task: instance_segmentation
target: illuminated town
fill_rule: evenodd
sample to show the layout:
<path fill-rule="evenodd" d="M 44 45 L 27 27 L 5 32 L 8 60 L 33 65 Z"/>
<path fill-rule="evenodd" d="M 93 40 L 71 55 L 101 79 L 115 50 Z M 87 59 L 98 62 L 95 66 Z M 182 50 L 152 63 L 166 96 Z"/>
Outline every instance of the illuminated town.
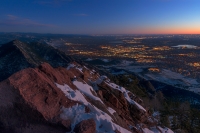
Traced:
<path fill-rule="evenodd" d="M 200 56 L 200 48 L 199 41 L 195 41 L 200 38 L 198 35 L 168 35 L 152 36 L 129 36 L 101 37 L 97 36 L 87 37 L 87 40 L 83 37 L 79 40 L 77 39 L 75 40 L 67 38 L 61 38 L 65 45 L 60 45 L 58 48 L 66 53 L 76 57 L 82 58 L 82 57 L 94 59 L 95 58 L 104 58 L 111 59 L 115 58 L 120 59 L 127 59 L 133 61 L 137 64 L 150 65 L 160 68 L 164 68 L 169 69 L 172 71 L 177 72 L 185 76 L 189 76 L 193 78 L 200 78 L 200 64 L 199 60 Z M 87 41 L 88 37 L 90 40 L 90 44 Z M 53 42 L 56 40 L 51 40 L 49 41 Z M 179 45 L 181 44 L 188 44 L 186 45 Z M 181 40 L 177 41 L 177 39 L 178 38 Z M 154 70 L 157 71 L 159 70 Z"/>

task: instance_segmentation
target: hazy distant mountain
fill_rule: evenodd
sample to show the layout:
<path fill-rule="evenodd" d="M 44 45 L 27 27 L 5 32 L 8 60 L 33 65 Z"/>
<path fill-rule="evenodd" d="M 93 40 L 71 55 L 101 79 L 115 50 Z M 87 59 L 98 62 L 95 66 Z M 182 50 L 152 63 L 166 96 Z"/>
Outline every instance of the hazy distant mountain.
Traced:
<path fill-rule="evenodd" d="M 72 59 L 64 53 L 46 44 L 38 43 L 39 42 L 33 43 L 25 43 L 18 40 L 15 40 L 8 43 L 4 44 L 0 47 L 0 81 L 4 80 L 4 79 L 9 77 L 12 74 L 18 71 L 28 67 L 33 67 L 37 66 L 43 62 L 47 62 L 53 66 L 55 67 L 58 66 L 64 66 L 68 64 Z"/>

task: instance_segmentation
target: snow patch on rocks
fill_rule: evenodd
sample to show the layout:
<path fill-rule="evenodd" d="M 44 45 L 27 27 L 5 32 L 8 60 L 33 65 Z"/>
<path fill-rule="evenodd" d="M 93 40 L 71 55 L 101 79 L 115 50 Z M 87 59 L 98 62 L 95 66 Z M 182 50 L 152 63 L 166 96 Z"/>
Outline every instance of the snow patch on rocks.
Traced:
<path fill-rule="evenodd" d="M 96 93 L 92 88 L 92 87 L 85 83 L 85 84 L 81 82 L 77 81 L 73 81 L 73 83 L 79 90 L 81 92 L 85 95 L 94 100 L 100 101 L 103 105 L 104 104 L 102 100 L 99 98 L 93 95 L 91 91 L 94 91 L 92 92 Z"/>
<path fill-rule="evenodd" d="M 67 85 L 60 85 L 56 83 L 56 86 L 61 89 L 66 96 L 67 97 L 72 100 L 81 102 L 81 103 L 85 105 L 78 105 L 80 104 L 75 105 L 70 108 L 64 108 L 64 106 L 61 110 L 62 112 L 60 115 L 61 118 L 65 120 L 70 120 L 72 123 L 71 128 L 72 126 L 72 132 L 74 128 L 76 124 L 77 124 L 83 120 L 86 120 L 92 118 L 95 120 L 96 126 L 96 132 L 98 133 L 107 132 L 111 133 L 115 133 L 115 130 L 117 130 L 123 133 L 131 133 L 131 132 L 125 129 L 114 123 L 111 117 L 106 113 L 102 111 L 93 105 L 88 102 L 80 91 L 82 91 L 82 92 L 90 97 L 96 99 L 94 100 L 99 100 L 98 98 L 93 95 L 92 94 L 90 90 L 91 86 L 84 84 L 81 82 L 76 81 L 76 82 L 73 83 L 79 88 L 81 88 L 79 92 L 79 90 L 74 91 Z M 92 112 L 86 113 L 85 112 L 85 106 L 87 106 L 90 110 Z M 110 108 L 108 110 L 113 113 L 114 113 L 114 110 Z M 84 91 L 82 90 L 85 89 Z"/>
<path fill-rule="evenodd" d="M 130 92 L 128 91 L 124 88 L 115 84 L 116 83 L 105 82 L 107 85 L 114 89 L 116 89 L 120 91 L 124 94 L 124 96 L 127 100 L 129 103 L 136 105 L 137 108 L 142 110 L 146 112 L 146 110 L 139 104 L 130 98 L 128 94 Z"/>
<path fill-rule="evenodd" d="M 106 109 L 112 114 L 114 114 L 116 111 L 113 109 L 109 107 Z"/>

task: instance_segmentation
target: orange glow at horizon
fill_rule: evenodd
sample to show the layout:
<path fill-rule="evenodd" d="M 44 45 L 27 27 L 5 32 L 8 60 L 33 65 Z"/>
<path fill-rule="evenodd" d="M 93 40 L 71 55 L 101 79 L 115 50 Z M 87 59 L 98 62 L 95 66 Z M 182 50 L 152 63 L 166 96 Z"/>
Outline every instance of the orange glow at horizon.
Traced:
<path fill-rule="evenodd" d="M 192 26 L 190 27 L 154 27 L 148 28 L 150 27 L 146 28 L 145 27 L 143 28 L 138 28 L 126 31 L 123 32 L 127 32 L 131 34 L 200 34 L 200 26 L 196 27 Z"/>
<path fill-rule="evenodd" d="M 172 29 L 156 29 L 152 32 L 154 32 L 158 34 L 200 34 L 200 28 L 174 28 Z M 153 31 L 149 31 L 147 32 L 151 32 Z"/>

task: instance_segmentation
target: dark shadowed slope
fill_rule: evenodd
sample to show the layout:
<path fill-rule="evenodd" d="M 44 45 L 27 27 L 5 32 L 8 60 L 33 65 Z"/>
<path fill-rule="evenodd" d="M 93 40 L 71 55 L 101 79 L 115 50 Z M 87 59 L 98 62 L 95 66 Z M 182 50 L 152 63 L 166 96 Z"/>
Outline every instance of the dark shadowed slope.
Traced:
<path fill-rule="evenodd" d="M 26 43 L 16 40 L 15 40 L 1 46 L 0 49 L 0 81 L 1 81 L 7 78 L 12 74 L 18 71 L 28 67 L 33 67 L 37 66 L 43 62 L 47 62 L 53 66 L 55 67 L 60 66 L 64 66 L 68 64 L 72 59 L 64 53 L 46 44 L 42 44 L 37 42 L 35 43 Z"/>

